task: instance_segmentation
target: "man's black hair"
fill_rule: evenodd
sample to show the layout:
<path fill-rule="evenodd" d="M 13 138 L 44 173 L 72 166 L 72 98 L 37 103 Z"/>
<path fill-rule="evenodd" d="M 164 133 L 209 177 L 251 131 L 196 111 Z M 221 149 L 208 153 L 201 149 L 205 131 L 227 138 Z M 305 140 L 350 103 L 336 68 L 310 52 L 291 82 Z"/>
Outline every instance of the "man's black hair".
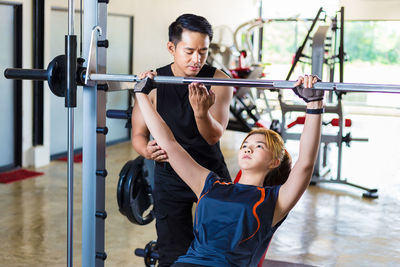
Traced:
<path fill-rule="evenodd" d="M 176 45 L 180 40 L 181 42 L 182 33 L 184 29 L 189 31 L 202 33 L 208 35 L 211 42 L 213 36 L 212 25 L 208 22 L 206 18 L 192 14 L 183 14 L 176 19 L 169 27 L 169 41 L 174 43 Z"/>

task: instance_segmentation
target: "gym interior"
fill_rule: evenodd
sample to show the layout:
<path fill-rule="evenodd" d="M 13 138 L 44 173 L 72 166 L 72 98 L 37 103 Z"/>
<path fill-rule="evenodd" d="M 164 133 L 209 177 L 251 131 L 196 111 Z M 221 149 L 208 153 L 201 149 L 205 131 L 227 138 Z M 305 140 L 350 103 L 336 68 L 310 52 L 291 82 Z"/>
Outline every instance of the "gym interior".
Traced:
<path fill-rule="evenodd" d="M 131 145 L 131 107 L 135 103 L 128 90 L 104 89 L 104 83 L 77 85 L 75 103 L 68 106 L 67 96 L 58 96 L 53 88 L 65 85 L 49 74 L 55 57 L 66 54 L 66 35 L 76 35 L 76 58 L 83 58 L 78 67 L 87 70 L 89 49 L 97 49 L 97 69 L 99 73 L 133 75 L 170 63 L 173 59 L 167 50 L 169 24 L 182 14 L 191 13 L 205 17 L 213 27 L 214 36 L 208 51 L 207 63 L 225 72 L 232 79 L 296 80 L 300 74 L 315 73 L 325 82 L 376 85 L 363 92 L 328 91 L 325 97 L 326 111 L 323 116 L 321 144 L 310 185 L 273 237 L 261 266 L 400 266 L 400 157 L 399 153 L 400 103 L 400 0 L 333 0 L 275 1 L 257 0 L 181 1 L 97 0 L 66 1 L 42 0 L 0 0 L 1 55 L 0 60 L 0 115 L 2 124 L 0 150 L 0 263 L 5 266 L 157 266 L 157 254 L 154 244 L 157 237 L 151 204 L 145 212 L 148 220 L 142 225 L 121 211 L 122 192 L 120 178 L 124 164 L 140 156 Z M 295 161 L 298 153 L 299 135 L 304 123 L 304 106 L 290 90 L 236 85 L 230 106 L 229 123 L 220 141 L 220 146 L 231 177 L 235 178 L 239 171 L 236 154 L 244 137 L 253 127 L 265 127 L 278 131 Z M 36 77 L 7 79 L 4 74 L 10 68 L 43 70 Z M 151 188 L 152 161 L 147 161 L 145 175 Z M 91 102 L 83 89 L 97 87 L 97 94 Z M 93 41 L 93 25 L 101 28 L 97 43 Z M 387 87 L 391 92 L 379 92 Z"/>

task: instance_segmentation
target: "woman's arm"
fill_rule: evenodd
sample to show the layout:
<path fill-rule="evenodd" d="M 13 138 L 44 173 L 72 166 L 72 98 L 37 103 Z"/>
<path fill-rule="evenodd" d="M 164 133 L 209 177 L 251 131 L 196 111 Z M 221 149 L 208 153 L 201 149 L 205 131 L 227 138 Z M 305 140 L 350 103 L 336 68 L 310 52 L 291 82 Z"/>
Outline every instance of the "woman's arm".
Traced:
<path fill-rule="evenodd" d="M 310 182 L 319 147 L 321 132 L 322 114 L 306 114 L 306 118 L 300 140 L 300 144 L 299 157 L 290 174 L 287 181 L 281 186 L 274 213 L 273 224 L 274 225 L 284 218 L 287 214 L 294 206 L 298 201 L 308 186 Z M 307 109 L 323 109 L 323 100 L 316 101 L 307 102 Z M 304 79 L 304 88 L 311 88 L 313 84 L 317 81 L 316 79 L 310 83 L 312 77 L 308 78 L 307 75 Z M 319 92 L 321 95 L 323 98 L 323 92 Z M 302 78 L 298 80 L 301 82 Z"/>
<path fill-rule="evenodd" d="M 175 139 L 173 134 L 165 122 L 153 107 L 147 95 L 142 93 L 136 93 L 136 99 L 138 103 L 145 122 L 152 135 L 159 145 L 166 151 L 169 158 L 169 162 L 174 170 L 181 178 L 192 190 L 199 199 L 200 195 L 204 186 L 205 180 L 210 171 L 203 167 L 193 160 L 189 154 L 185 151 Z"/>

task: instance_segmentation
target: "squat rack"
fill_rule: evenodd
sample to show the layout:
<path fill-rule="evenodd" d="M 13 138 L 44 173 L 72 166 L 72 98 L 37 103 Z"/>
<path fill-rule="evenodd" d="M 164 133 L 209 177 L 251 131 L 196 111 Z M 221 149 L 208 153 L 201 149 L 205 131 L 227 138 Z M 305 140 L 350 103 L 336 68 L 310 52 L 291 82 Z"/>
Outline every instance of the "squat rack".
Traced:
<path fill-rule="evenodd" d="M 113 91 L 127 89 L 133 89 L 134 84 L 140 81 L 136 75 L 106 74 L 106 50 L 107 8 L 108 0 L 86 0 L 84 10 L 84 23 L 83 37 L 92 36 L 90 40 L 84 38 L 84 51 L 83 56 L 88 59 L 87 68 L 81 67 L 82 60 L 76 58 L 76 37 L 74 33 L 74 0 L 68 0 L 68 35 L 66 35 L 66 46 L 64 58 L 56 57 L 49 65 L 48 70 L 28 69 L 6 69 L 4 73 L 5 77 L 11 79 L 47 80 L 53 93 L 58 96 L 65 97 L 65 105 L 68 109 L 68 202 L 67 206 L 68 212 L 68 233 L 67 248 L 68 266 L 73 266 L 73 183 L 74 125 L 74 107 L 76 107 L 76 93 L 77 85 L 83 85 L 83 119 L 84 123 L 83 136 L 82 191 L 82 266 L 103 266 L 107 257 L 104 244 L 105 220 L 107 216 L 105 209 L 105 178 L 107 174 L 105 167 L 105 136 L 109 130 L 105 127 L 106 109 L 106 91 Z M 273 89 L 291 89 L 296 81 L 229 79 L 198 78 L 186 77 L 170 77 L 156 76 L 153 83 L 186 84 L 198 82 L 208 85 L 220 85 L 250 87 Z M 348 92 L 400 93 L 400 85 L 319 82 L 314 85 L 314 89 L 319 89 L 331 91 Z M 100 80 L 107 83 L 100 84 Z"/>

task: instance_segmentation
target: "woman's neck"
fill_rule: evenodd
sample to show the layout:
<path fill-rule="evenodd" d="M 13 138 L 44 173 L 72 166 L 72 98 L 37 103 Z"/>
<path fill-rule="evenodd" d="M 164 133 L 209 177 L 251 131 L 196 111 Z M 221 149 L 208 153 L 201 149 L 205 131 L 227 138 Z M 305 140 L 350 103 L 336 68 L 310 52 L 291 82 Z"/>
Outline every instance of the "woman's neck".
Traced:
<path fill-rule="evenodd" d="M 268 172 L 256 172 L 248 170 L 242 170 L 242 173 L 240 179 L 238 183 L 243 184 L 256 186 L 263 187 L 264 181 L 266 176 Z"/>

